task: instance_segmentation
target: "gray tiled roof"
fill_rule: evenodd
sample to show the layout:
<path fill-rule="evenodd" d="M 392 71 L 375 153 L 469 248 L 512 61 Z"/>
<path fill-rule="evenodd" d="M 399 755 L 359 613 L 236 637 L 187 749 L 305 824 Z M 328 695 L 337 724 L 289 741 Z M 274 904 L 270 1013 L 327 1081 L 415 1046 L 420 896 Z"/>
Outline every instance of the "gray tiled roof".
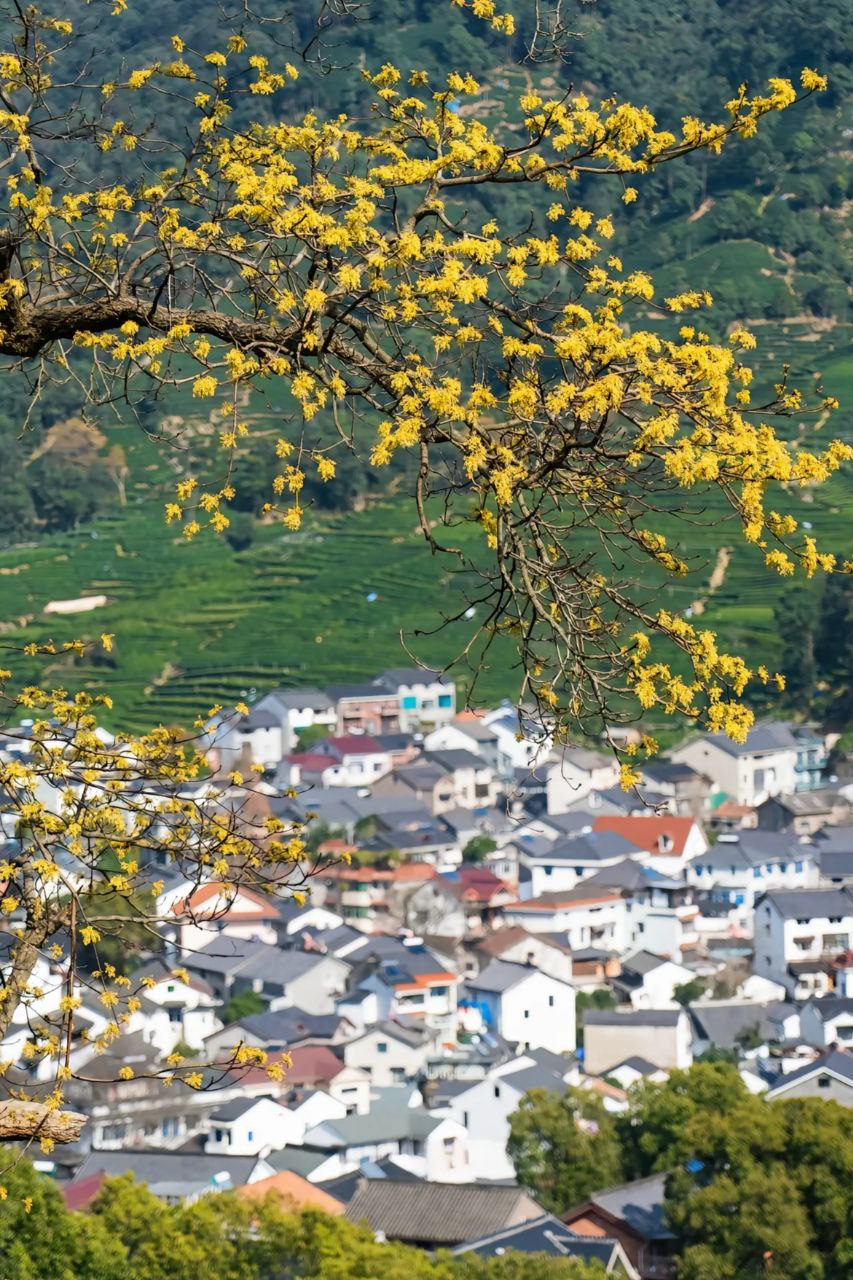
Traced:
<path fill-rule="evenodd" d="M 92 1151 L 77 1172 L 75 1182 L 101 1171 L 111 1178 L 131 1171 L 138 1180 L 150 1185 L 168 1183 L 178 1184 L 211 1182 L 216 1175 L 227 1172 L 234 1186 L 242 1186 L 248 1182 L 259 1161 L 257 1156 L 242 1157 L 201 1153 L 197 1151 L 173 1151 L 134 1149 L 122 1151 Z"/>
<path fill-rule="evenodd" d="M 709 1001 L 694 1003 L 687 1008 L 694 1031 L 698 1037 L 722 1048 L 732 1048 L 736 1045 L 738 1035 L 755 1027 L 764 1040 L 780 1040 L 781 1025 L 784 1020 L 797 1012 L 797 1006 L 783 1001 L 757 1002 L 741 1001 L 737 1002 Z"/>
<path fill-rule="evenodd" d="M 529 977 L 534 971 L 531 966 L 496 959 L 492 959 L 476 976 L 467 979 L 467 986 L 474 991 L 480 990 L 495 993 L 502 993 Z"/>
<path fill-rule="evenodd" d="M 637 852 L 639 847 L 633 842 L 620 834 L 609 830 L 585 832 L 557 841 L 549 852 L 544 857 L 545 861 L 556 860 L 571 862 L 590 862 L 605 861 L 626 858 Z"/>
<path fill-rule="evenodd" d="M 446 1245 L 455 1245 L 541 1216 L 544 1210 L 520 1187 L 478 1183 L 452 1184 L 365 1180 L 359 1187 L 346 1209 L 346 1217 L 352 1222 L 366 1221 L 373 1231 L 381 1231 L 390 1239 Z"/>
<path fill-rule="evenodd" d="M 583 1026 L 641 1026 L 675 1028 L 683 1010 L 639 1010 L 629 1011 L 588 1009 L 583 1012 Z"/>
<path fill-rule="evenodd" d="M 447 1118 L 442 1115 L 431 1114 L 421 1107 L 410 1107 L 406 1098 L 389 1101 L 374 1101 L 369 1112 L 363 1115 L 353 1114 L 321 1122 L 322 1128 L 334 1134 L 340 1141 L 332 1145 L 339 1147 L 369 1146 L 376 1143 L 398 1141 L 408 1139 L 422 1141 Z M 317 1135 L 314 1131 L 315 1146 Z M 401 1088 L 400 1093 L 408 1093 Z"/>
<path fill-rule="evenodd" d="M 549 1213 L 516 1226 L 511 1226 L 485 1236 L 467 1241 L 453 1250 L 454 1254 L 475 1253 L 482 1257 L 502 1256 L 505 1252 L 546 1254 L 555 1257 L 564 1257 L 587 1261 L 599 1261 L 607 1268 L 612 1262 L 619 1247 L 614 1239 L 603 1237 L 584 1237 L 573 1232 L 557 1218 Z"/>
<path fill-rule="evenodd" d="M 839 1015 L 845 1013 L 853 1013 L 853 998 L 831 997 L 810 1000 L 808 1007 L 815 1012 L 819 1019 L 824 1022 L 832 1020 Z"/>
<path fill-rule="evenodd" d="M 612 1075 L 617 1070 L 625 1067 L 638 1072 L 643 1075 L 650 1075 L 659 1072 L 662 1068 L 639 1055 L 632 1055 L 608 1070 L 605 1074 Z"/>
<path fill-rule="evenodd" d="M 262 1099 L 258 1097 L 237 1097 L 229 1101 L 215 1111 L 211 1113 L 210 1119 L 215 1123 L 232 1123 L 248 1112 Z"/>
<path fill-rule="evenodd" d="M 395 689 L 399 685 L 429 684 L 438 683 L 449 687 L 453 682 L 451 678 L 434 670 L 420 667 L 401 667 L 384 669 L 373 683 L 377 685 L 393 685 Z"/>
<path fill-rule="evenodd" d="M 730 755 L 740 757 L 762 752 L 797 749 L 797 741 L 788 723 L 769 720 L 763 720 L 757 722 L 749 732 L 744 743 L 736 743 L 726 735 L 721 733 L 704 735 L 705 739 Z"/>
<path fill-rule="evenodd" d="M 831 1049 L 826 1053 L 821 1055 L 812 1062 L 797 1070 L 783 1075 L 768 1093 L 768 1097 L 784 1093 L 794 1083 L 825 1072 L 832 1072 L 853 1086 L 853 1053 L 842 1049 Z"/>
<path fill-rule="evenodd" d="M 799 843 L 795 836 L 787 832 L 774 832 L 756 829 L 742 829 L 736 832 L 727 833 L 720 837 L 715 845 L 691 861 L 690 867 L 724 867 L 735 866 L 738 870 L 780 861 L 804 861 L 814 856 L 811 846 Z"/>
<path fill-rule="evenodd" d="M 592 1202 L 624 1221 L 634 1230 L 646 1239 L 672 1239 L 672 1233 L 666 1223 L 664 1205 L 667 1173 L 657 1173 L 641 1179 L 593 1193 L 590 1198 Z"/>
<path fill-rule="evenodd" d="M 653 953 L 647 950 L 641 949 L 624 958 L 622 964 L 624 968 L 643 976 L 657 969 L 667 962 L 667 958 Z"/>
<path fill-rule="evenodd" d="M 758 901 L 771 903 L 782 917 L 786 919 L 836 917 L 853 915 L 853 891 L 846 888 L 828 888 L 824 889 L 773 891 L 767 893 Z"/>

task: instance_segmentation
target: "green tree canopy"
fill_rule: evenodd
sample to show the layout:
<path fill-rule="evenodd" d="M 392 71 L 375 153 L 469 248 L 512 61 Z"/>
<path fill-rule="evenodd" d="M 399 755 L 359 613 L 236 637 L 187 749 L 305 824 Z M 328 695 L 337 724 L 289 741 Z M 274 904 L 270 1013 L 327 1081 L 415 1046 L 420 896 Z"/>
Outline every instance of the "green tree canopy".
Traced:
<path fill-rule="evenodd" d="M 558 1214 L 586 1199 L 591 1192 L 620 1180 L 621 1161 L 614 1123 L 599 1096 L 588 1090 L 569 1088 L 563 1095 L 536 1088 L 525 1095 L 511 1119 L 507 1150 L 515 1166 L 518 1179 L 546 1209 Z"/>

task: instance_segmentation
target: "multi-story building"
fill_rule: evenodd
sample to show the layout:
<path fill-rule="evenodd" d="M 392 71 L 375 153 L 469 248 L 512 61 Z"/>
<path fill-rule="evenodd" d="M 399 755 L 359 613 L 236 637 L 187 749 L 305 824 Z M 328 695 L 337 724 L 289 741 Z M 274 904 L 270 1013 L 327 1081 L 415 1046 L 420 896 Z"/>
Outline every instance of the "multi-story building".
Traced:
<path fill-rule="evenodd" d="M 834 990 L 840 959 L 853 948 L 853 888 L 827 889 L 769 892 L 756 902 L 754 914 L 754 972 L 782 985 L 797 999 Z"/>

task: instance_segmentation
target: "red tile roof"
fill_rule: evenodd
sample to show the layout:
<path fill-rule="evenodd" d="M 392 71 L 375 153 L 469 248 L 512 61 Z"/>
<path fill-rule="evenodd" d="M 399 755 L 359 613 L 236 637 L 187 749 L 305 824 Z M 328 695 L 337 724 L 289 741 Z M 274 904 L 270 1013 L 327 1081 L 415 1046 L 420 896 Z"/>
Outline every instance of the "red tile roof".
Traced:
<path fill-rule="evenodd" d="M 344 1064 L 329 1047 L 321 1045 L 307 1045 L 297 1047 L 289 1051 L 292 1064 L 287 1071 L 287 1081 L 289 1085 L 319 1083 L 328 1083 L 344 1069 Z"/>
<path fill-rule="evenodd" d="M 105 1171 L 100 1170 L 78 1181 L 72 1181 L 61 1188 L 66 1208 L 71 1211 L 81 1211 L 87 1208 L 94 1200 L 100 1192 L 106 1177 Z"/>
<path fill-rule="evenodd" d="M 695 824 L 693 818 L 664 815 L 642 815 L 638 816 L 602 815 L 595 818 L 592 830 L 599 831 L 608 830 L 616 833 L 631 841 L 640 848 L 650 853 L 667 853 L 673 856 L 682 856 L 689 835 Z M 671 847 L 665 850 L 660 847 L 661 837 L 668 837 L 672 842 Z"/>
<path fill-rule="evenodd" d="M 384 749 L 377 741 L 368 735 L 349 734 L 330 738 L 326 740 L 337 755 L 364 754 L 385 754 Z"/>
<path fill-rule="evenodd" d="M 319 772 L 330 767 L 339 767 L 340 762 L 337 757 L 318 753 L 307 752 L 303 753 L 294 753 L 287 756 L 288 762 L 299 766 L 306 771 Z"/>

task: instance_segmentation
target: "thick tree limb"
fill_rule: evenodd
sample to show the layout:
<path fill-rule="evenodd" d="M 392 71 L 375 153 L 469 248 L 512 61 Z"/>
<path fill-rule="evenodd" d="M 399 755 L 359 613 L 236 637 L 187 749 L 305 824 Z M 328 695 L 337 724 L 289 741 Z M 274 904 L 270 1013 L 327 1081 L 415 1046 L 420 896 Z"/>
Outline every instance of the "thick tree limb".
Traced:
<path fill-rule="evenodd" d="M 42 1103 L 25 1101 L 8 1100 L 0 1102 L 0 1140 L 7 1141 L 33 1138 L 37 1139 L 46 1138 L 59 1143 L 70 1143 L 78 1140 L 88 1117 L 81 1113 L 52 1110 Z"/>

